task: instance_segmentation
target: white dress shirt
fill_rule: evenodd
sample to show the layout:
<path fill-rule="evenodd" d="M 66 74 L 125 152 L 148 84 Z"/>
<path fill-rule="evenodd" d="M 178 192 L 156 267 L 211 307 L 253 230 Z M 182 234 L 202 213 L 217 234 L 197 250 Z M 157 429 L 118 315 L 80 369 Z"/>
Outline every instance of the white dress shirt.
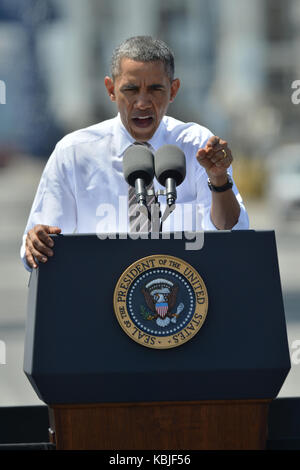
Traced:
<path fill-rule="evenodd" d="M 57 144 L 46 165 L 41 178 L 25 230 L 21 250 L 21 255 L 25 268 L 30 271 L 25 258 L 25 241 L 27 232 L 37 224 L 43 224 L 60 227 L 63 233 L 128 233 L 128 215 L 127 208 L 128 186 L 123 176 L 122 163 L 124 152 L 135 141 L 122 124 L 119 113 L 115 118 L 103 122 L 68 134 Z M 206 128 L 194 123 L 185 123 L 165 115 L 154 135 L 148 142 L 154 151 L 166 144 L 176 145 L 182 149 L 186 157 L 186 178 L 177 189 L 176 208 L 163 225 L 163 231 L 190 231 L 217 230 L 210 219 L 211 193 L 207 184 L 207 175 L 205 170 L 196 160 L 197 149 L 205 146 L 207 141 L 213 134 Z M 240 217 L 233 229 L 249 229 L 248 216 L 241 197 L 234 182 L 233 190 L 240 205 Z M 154 178 L 155 190 L 164 189 Z M 164 197 L 160 197 L 162 213 L 165 207 Z M 227 170 L 232 176 L 232 167 Z"/>

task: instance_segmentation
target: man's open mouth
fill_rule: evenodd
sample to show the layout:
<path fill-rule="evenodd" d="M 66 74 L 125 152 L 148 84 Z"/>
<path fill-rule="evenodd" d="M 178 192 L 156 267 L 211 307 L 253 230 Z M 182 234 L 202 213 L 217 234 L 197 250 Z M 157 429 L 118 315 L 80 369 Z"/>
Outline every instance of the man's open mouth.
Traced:
<path fill-rule="evenodd" d="M 151 116 L 139 116 L 141 117 L 136 117 L 132 118 L 132 120 L 136 126 L 141 128 L 145 128 L 151 125 L 152 125 L 153 121 L 153 117 Z"/>

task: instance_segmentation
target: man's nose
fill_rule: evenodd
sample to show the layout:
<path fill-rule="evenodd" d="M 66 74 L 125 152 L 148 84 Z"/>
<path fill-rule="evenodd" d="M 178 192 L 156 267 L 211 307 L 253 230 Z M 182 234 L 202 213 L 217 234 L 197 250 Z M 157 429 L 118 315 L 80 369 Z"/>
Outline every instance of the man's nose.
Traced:
<path fill-rule="evenodd" d="M 145 93 L 142 93 L 138 95 L 136 102 L 136 107 L 138 107 L 140 109 L 147 109 L 151 107 L 151 100 L 149 94 Z"/>

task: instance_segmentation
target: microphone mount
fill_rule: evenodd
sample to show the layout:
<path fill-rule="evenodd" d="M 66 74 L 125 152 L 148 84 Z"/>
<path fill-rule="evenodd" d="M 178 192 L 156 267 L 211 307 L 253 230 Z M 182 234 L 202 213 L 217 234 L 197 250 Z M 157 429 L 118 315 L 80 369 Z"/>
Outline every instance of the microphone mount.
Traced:
<path fill-rule="evenodd" d="M 137 203 L 140 205 L 146 206 L 146 192 L 144 180 L 141 178 L 136 178 L 135 183 L 135 191 Z"/>

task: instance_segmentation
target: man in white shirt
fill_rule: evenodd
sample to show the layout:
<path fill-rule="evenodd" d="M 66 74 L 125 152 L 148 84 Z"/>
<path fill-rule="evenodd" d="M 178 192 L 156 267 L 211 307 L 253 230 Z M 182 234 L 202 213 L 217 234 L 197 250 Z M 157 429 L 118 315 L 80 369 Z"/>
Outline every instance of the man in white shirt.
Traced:
<path fill-rule="evenodd" d="M 105 77 L 105 84 L 110 100 L 116 103 L 118 110 L 117 117 L 67 135 L 56 146 L 45 167 L 33 204 L 24 234 L 21 255 L 26 269 L 37 268 L 38 262 L 46 262 L 53 254 L 53 241 L 49 234 L 70 233 L 128 232 L 128 217 L 124 210 L 127 205 L 128 186 L 123 176 L 122 161 L 125 150 L 135 142 L 148 142 L 154 152 L 164 144 L 174 144 L 182 149 L 186 156 L 187 172 L 185 180 L 177 189 L 177 205 L 191 208 L 191 212 L 197 212 L 202 216 L 195 219 L 192 214 L 182 221 L 185 211 L 171 213 L 168 228 L 172 230 L 194 230 L 245 229 L 249 228 L 248 216 L 240 195 L 232 178 L 232 154 L 226 142 L 215 136 L 207 129 L 195 123 L 184 123 L 166 115 L 168 106 L 175 98 L 180 86 L 179 78 L 174 78 L 174 56 L 165 43 L 147 36 L 140 36 L 124 41 L 114 52 L 112 60 L 111 77 Z M 104 216 L 109 207 L 114 209 L 113 216 Z M 155 189 L 163 189 L 155 179 L 154 184 Z"/>

